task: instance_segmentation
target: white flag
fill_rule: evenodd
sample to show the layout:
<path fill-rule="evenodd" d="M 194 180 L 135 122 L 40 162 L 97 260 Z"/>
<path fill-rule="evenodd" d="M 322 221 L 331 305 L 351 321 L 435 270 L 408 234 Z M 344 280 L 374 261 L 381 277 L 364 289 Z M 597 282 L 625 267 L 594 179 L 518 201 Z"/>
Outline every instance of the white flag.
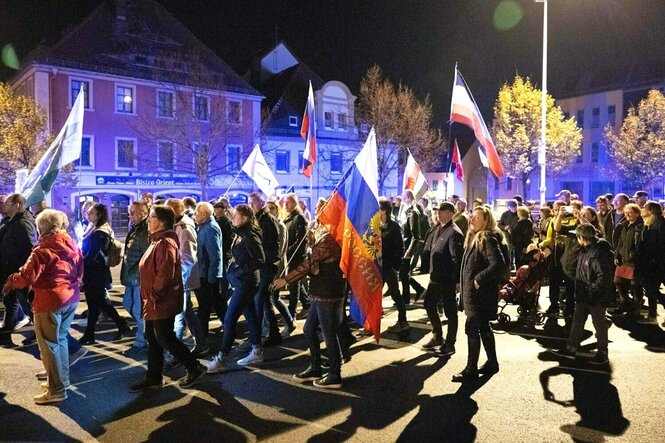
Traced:
<path fill-rule="evenodd" d="M 260 149 L 258 144 L 256 144 L 253 150 L 242 167 L 241 169 L 251 178 L 252 178 L 261 191 L 268 197 L 275 194 L 276 189 L 279 185 L 274 175 L 268 166 L 266 161 Z"/>
<path fill-rule="evenodd" d="M 485 168 L 489 168 L 489 165 L 488 160 L 480 146 L 478 146 L 478 150 L 481 163 Z"/>

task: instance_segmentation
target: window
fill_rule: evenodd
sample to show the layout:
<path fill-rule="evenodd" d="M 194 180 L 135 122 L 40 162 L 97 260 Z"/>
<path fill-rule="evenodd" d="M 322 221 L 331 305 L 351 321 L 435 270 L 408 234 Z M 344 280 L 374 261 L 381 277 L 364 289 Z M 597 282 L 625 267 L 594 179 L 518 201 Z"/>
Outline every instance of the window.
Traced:
<path fill-rule="evenodd" d="M 158 168 L 164 170 L 174 170 L 174 144 L 170 142 L 158 142 Z"/>
<path fill-rule="evenodd" d="M 595 198 L 598 196 L 608 193 L 615 194 L 615 183 L 612 181 L 592 181 L 589 183 L 590 187 L 590 197 Z"/>
<path fill-rule="evenodd" d="M 116 169 L 132 169 L 136 168 L 136 139 L 122 138 L 116 138 Z"/>
<path fill-rule="evenodd" d="M 594 163 L 598 163 L 599 161 L 599 143 L 597 142 L 593 142 L 591 148 L 591 162 Z"/>
<path fill-rule="evenodd" d="M 347 115 L 343 113 L 339 113 L 338 116 L 338 128 L 341 129 L 345 130 L 347 127 Z"/>
<path fill-rule="evenodd" d="M 82 139 L 81 151 L 81 155 L 79 159 L 73 162 L 75 166 L 79 166 L 83 168 L 88 168 L 93 166 L 92 147 L 92 142 L 91 137 L 83 136 Z"/>
<path fill-rule="evenodd" d="M 600 109 L 598 108 L 593 108 L 592 111 L 592 118 L 591 127 L 593 128 L 597 128 L 599 127 L 600 113 Z"/>
<path fill-rule="evenodd" d="M 299 152 L 298 150 L 298 171 L 302 171 L 304 167 L 304 150 L 300 150 Z"/>
<path fill-rule="evenodd" d="M 115 235 L 120 235 L 125 236 L 128 232 L 128 222 L 129 198 L 124 195 L 116 195 L 111 198 L 111 227 Z"/>
<path fill-rule="evenodd" d="M 227 146 L 227 171 L 236 171 L 240 170 L 241 166 L 240 147 L 238 146 Z"/>
<path fill-rule="evenodd" d="M 232 124 L 241 124 L 241 101 L 229 100 L 227 103 L 227 123 Z"/>
<path fill-rule="evenodd" d="M 579 128 L 584 128 L 584 110 L 578 110 L 577 113 L 577 124 Z"/>
<path fill-rule="evenodd" d="M 608 107 L 608 124 L 613 127 L 616 125 L 616 107 L 615 105 L 611 105 L 609 106 Z"/>
<path fill-rule="evenodd" d="M 298 125 L 298 117 L 296 116 L 289 116 L 289 126 L 293 127 L 297 127 Z"/>
<path fill-rule="evenodd" d="M 496 177 L 494 177 L 494 190 L 499 190 L 500 183 L 498 178 Z"/>
<path fill-rule="evenodd" d="M 432 190 L 434 191 L 438 191 L 439 180 L 433 180 L 432 183 Z"/>
<path fill-rule="evenodd" d="M 116 85 L 116 112 L 121 113 L 134 113 L 134 109 L 135 91 L 134 87 L 122 85 Z"/>
<path fill-rule="evenodd" d="M 276 163 L 275 168 L 277 173 L 288 173 L 290 168 L 290 151 L 277 150 L 275 156 L 276 154 Z"/>
<path fill-rule="evenodd" d="M 194 115 L 197 120 L 208 121 L 209 117 L 209 100 L 207 96 L 201 95 L 194 95 Z"/>
<path fill-rule="evenodd" d="M 342 154 L 338 152 L 332 152 L 330 158 L 330 172 L 333 173 L 342 173 L 343 171 L 343 161 Z"/>
<path fill-rule="evenodd" d="M 506 184 L 506 190 L 512 190 L 513 181 L 512 177 L 507 177 Z"/>
<path fill-rule="evenodd" d="M 574 181 L 568 182 L 563 180 L 559 189 L 566 189 L 572 191 L 570 192 L 579 196 L 581 201 L 584 201 L 584 181 Z"/>
<path fill-rule="evenodd" d="M 576 163 L 581 164 L 579 163 L 583 163 L 583 144 L 580 144 L 579 151 L 579 152 L 576 158 Z M 568 188 L 563 188 L 566 189 Z"/>
<path fill-rule="evenodd" d="M 360 131 L 363 133 L 368 133 L 369 131 L 369 125 L 366 123 L 361 123 L 360 126 Z"/>
<path fill-rule="evenodd" d="M 157 113 L 158 117 L 162 117 L 171 118 L 174 116 L 174 95 L 172 92 L 164 91 L 157 91 Z"/>
<path fill-rule="evenodd" d="M 333 128 L 334 121 L 333 123 L 333 113 L 331 112 L 324 112 L 324 124 L 325 128 L 333 129 L 331 128 Z"/>
<path fill-rule="evenodd" d="M 73 106 L 74 103 L 82 87 L 83 88 L 84 96 L 84 109 L 91 109 L 91 82 L 86 80 L 74 79 L 70 79 L 70 100 L 69 107 Z"/>
<path fill-rule="evenodd" d="M 567 120 L 570 118 L 570 113 L 568 112 L 564 112 L 563 115 L 564 115 L 564 119 Z"/>

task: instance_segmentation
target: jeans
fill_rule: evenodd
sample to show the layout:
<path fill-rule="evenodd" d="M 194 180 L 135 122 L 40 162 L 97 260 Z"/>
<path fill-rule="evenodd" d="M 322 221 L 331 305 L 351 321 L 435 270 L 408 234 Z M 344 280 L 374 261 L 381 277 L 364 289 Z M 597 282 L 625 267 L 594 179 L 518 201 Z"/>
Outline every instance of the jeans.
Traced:
<path fill-rule="evenodd" d="M 35 332 L 41 356 L 42 362 L 47 373 L 49 395 L 56 395 L 65 393 L 66 387 L 70 385 L 69 370 L 69 357 L 67 336 L 69 327 L 73 321 L 78 302 L 53 311 L 36 313 L 34 317 L 35 325 Z"/>
<path fill-rule="evenodd" d="M 413 287 L 419 294 L 426 289 L 416 281 L 411 275 L 412 268 L 411 267 L 411 259 L 403 259 L 401 267 L 399 273 L 399 277 L 402 284 L 402 291 L 403 299 L 405 304 L 410 304 L 410 287 Z"/>
<path fill-rule="evenodd" d="M 116 310 L 107 298 L 107 291 L 105 287 L 93 284 L 86 283 L 85 288 L 86 301 L 88 305 L 88 320 L 85 332 L 85 335 L 94 336 L 96 324 L 102 311 L 108 315 L 116 324 L 119 329 L 123 329 L 126 324 L 121 318 Z"/>
<path fill-rule="evenodd" d="M 17 289 L 12 291 L 2 299 L 5 306 L 5 311 L 4 324 L 2 328 L 3 330 L 12 332 L 17 323 L 22 320 L 25 315 L 32 316 L 32 311 L 31 306 L 28 300 L 28 289 Z"/>
<path fill-rule="evenodd" d="M 232 294 L 224 318 L 224 330 L 220 352 L 221 354 L 228 355 L 235 339 L 238 319 L 242 313 L 246 320 L 250 343 L 254 346 L 259 346 L 261 343 L 261 326 L 258 322 L 257 314 L 255 309 L 254 298 L 258 285 L 258 281 L 250 281 L 231 278 Z"/>
<path fill-rule="evenodd" d="M 123 306 L 135 321 L 137 326 L 136 335 L 134 346 L 141 347 L 146 346 L 145 333 L 145 325 L 142 316 L 140 288 L 139 286 L 126 286 L 123 298 Z"/>
<path fill-rule="evenodd" d="M 273 307 L 276 308 L 282 317 L 286 325 L 293 325 L 294 319 L 286 304 L 282 301 L 279 295 L 279 291 L 271 291 L 272 304 L 265 303 L 264 308 L 264 318 L 271 322 L 272 320 L 270 316 L 267 311 L 272 311 L 274 315 Z M 275 326 L 277 320 L 274 316 Z M 272 326 L 269 322 L 269 328 L 272 328 Z"/>
<path fill-rule="evenodd" d="M 446 339 L 446 343 L 454 345 L 456 341 L 456 337 L 458 326 L 458 315 L 454 283 L 443 284 L 430 281 L 425 295 L 424 306 L 428 317 L 432 325 L 432 332 L 436 335 L 442 337 L 442 326 L 437 307 L 438 303 L 442 302 L 445 315 L 448 320 L 448 325 Z"/>
<path fill-rule="evenodd" d="M 209 324 L 211 312 L 214 310 L 220 320 L 225 319 L 226 303 L 220 294 L 219 280 L 211 283 L 206 279 L 202 277 L 200 286 L 195 292 L 199 305 L 197 315 L 204 335 L 207 336 L 209 331 Z"/>
<path fill-rule="evenodd" d="M 304 333 L 310 352 L 311 365 L 316 368 L 321 368 L 321 358 L 320 345 L 317 330 L 320 327 L 328 353 L 329 365 L 330 366 L 329 373 L 334 377 L 340 377 L 341 371 L 341 350 L 338 336 L 340 328 L 341 318 L 341 307 L 344 301 L 340 299 L 323 302 L 313 301 L 304 326 Z"/>
<path fill-rule="evenodd" d="M 264 318 L 268 320 L 270 335 L 279 335 L 279 331 L 273 305 L 272 298 L 270 292 L 270 285 L 274 279 L 277 271 L 277 266 L 270 264 L 265 264 L 260 267 L 259 274 L 260 276 L 257 291 L 254 297 L 255 308 L 257 316 L 257 321 L 259 325 L 263 325 L 264 321 Z"/>
<path fill-rule="evenodd" d="M 398 322 L 407 322 L 405 301 L 399 290 L 398 271 L 390 268 L 384 268 L 382 272 L 383 281 L 387 284 L 387 294 L 391 296 L 396 306 L 398 313 Z"/>
<path fill-rule="evenodd" d="M 174 331 L 176 336 L 180 341 L 183 338 L 186 324 L 195 340 L 196 345 L 207 347 L 207 340 L 200 322 L 193 308 L 193 305 L 191 299 L 191 291 L 185 289 L 184 294 L 184 305 L 183 312 L 179 313 L 175 318 L 174 325 Z"/>
<path fill-rule="evenodd" d="M 298 300 L 300 300 L 303 309 L 308 309 L 310 306 L 310 302 L 307 296 L 307 292 L 305 289 L 303 280 L 293 283 L 288 285 L 289 291 L 289 303 L 288 308 L 290 313 L 293 318 L 295 318 Z M 289 269 L 293 269 L 299 265 L 299 263 L 295 264 L 291 264 Z"/>
<path fill-rule="evenodd" d="M 605 315 L 606 310 L 605 306 L 599 305 L 591 305 L 587 303 L 578 302 L 575 310 L 573 316 L 570 336 L 568 342 L 568 346 L 572 348 L 577 349 L 580 343 L 584 330 L 584 326 L 589 315 L 591 315 L 593 325 L 596 331 L 597 344 L 599 352 L 607 353 L 608 349 L 608 328 Z"/>
<path fill-rule="evenodd" d="M 198 362 L 185 345 L 176 338 L 174 331 L 174 316 L 166 319 L 150 320 L 146 320 L 146 336 L 148 343 L 148 360 L 147 379 L 152 380 L 161 380 L 164 360 L 164 351 L 167 351 L 183 364 L 187 371 L 192 371 L 196 369 Z"/>

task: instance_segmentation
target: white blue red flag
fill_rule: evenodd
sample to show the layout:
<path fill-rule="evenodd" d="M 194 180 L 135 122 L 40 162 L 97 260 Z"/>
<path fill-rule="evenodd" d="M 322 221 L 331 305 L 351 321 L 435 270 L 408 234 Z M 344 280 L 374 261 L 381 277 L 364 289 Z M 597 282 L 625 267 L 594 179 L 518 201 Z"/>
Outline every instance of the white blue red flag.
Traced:
<path fill-rule="evenodd" d="M 311 178 L 314 164 L 316 161 L 317 152 L 316 139 L 316 124 L 314 98 L 312 85 L 310 80 L 308 98 L 302 121 L 301 130 L 301 135 L 306 144 L 303 156 L 303 173 L 306 177 Z"/>
<path fill-rule="evenodd" d="M 469 91 L 466 84 L 459 71 L 455 68 L 455 80 L 453 90 L 451 105 L 451 114 L 450 118 L 451 122 L 457 122 L 472 128 L 475 136 L 479 143 L 479 149 L 481 152 L 481 159 L 484 156 L 487 160 L 490 169 L 494 175 L 498 178 L 502 177 L 504 173 L 502 165 L 496 149 L 488 130 L 478 108 Z"/>
<path fill-rule="evenodd" d="M 352 318 L 375 336 L 379 341 L 382 310 L 382 292 L 383 282 L 378 261 L 380 254 L 380 225 L 378 193 L 378 170 L 376 136 L 373 128 L 369 134 L 364 146 L 333 192 L 328 202 L 317 216 L 319 222 L 326 226 L 341 247 L 342 253 L 340 267 L 346 276 L 353 293 L 351 312 Z M 353 309 L 353 304 L 357 304 L 359 309 Z"/>

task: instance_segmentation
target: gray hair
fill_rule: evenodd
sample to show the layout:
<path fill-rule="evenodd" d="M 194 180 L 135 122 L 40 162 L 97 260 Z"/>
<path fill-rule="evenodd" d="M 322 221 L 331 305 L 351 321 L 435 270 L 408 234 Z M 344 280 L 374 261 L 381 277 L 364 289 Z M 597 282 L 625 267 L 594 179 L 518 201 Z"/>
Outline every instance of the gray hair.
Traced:
<path fill-rule="evenodd" d="M 36 219 L 36 223 L 40 236 L 55 234 L 66 232 L 67 227 L 70 225 L 66 214 L 60 211 L 52 209 L 46 209 L 39 213 Z"/>

